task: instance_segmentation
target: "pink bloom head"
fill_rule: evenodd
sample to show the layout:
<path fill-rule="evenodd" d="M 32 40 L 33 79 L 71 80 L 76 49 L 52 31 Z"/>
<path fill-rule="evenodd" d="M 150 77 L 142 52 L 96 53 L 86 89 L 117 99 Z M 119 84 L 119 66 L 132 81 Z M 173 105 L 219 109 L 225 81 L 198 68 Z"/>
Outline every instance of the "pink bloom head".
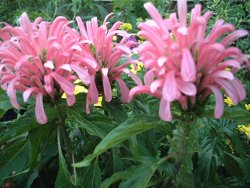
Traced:
<path fill-rule="evenodd" d="M 191 17 L 189 23 L 187 20 L 187 0 L 178 0 L 178 19 L 176 13 L 171 14 L 169 19 L 163 19 L 155 7 L 150 3 L 146 3 L 144 6 L 153 19 L 138 25 L 140 30 L 139 35 L 143 36 L 148 40 L 140 45 L 140 59 L 148 70 L 144 78 L 145 86 L 138 86 L 132 89 L 130 93 L 131 99 L 135 94 L 144 93 L 149 93 L 161 99 L 159 114 L 162 120 L 168 121 L 172 121 L 171 108 L 172 101 L 179 101 L 184 110 L 194 105 L 196 100 L 204 101 L 212 92 L 216 96 L 215 118 L 220 118 L 224 110 L 223 98 L 220 90 L 224 89 L 227 94 L 233 101 L 236 104 L 245 98 L 246 94 L 245 89 L 238 79 L 234 77 L 234 73 L 239 69 L 245 66 L 249 66 L 248 58 L 249 56 L 242 54 L 238 48 L 229 46 L 231 42 L 248 34 L 246 30 L 235 30 L 234 26 L 230 24 L 224 24 L 223 20 L 218 20 L 210 33 L 206 35 L 207 22 L 212 15 L 210 11 L 201 16 L 201 5 L 197 4 L 191 12 Z M 232 68 L 229 72 L 224 69 L 228 67 Z M 225 37 L 224 38 L 224 34 L 229 34 Z"/>
<path fill-rule="evenodd" d="M 65 92 L 67 96 L 67 104 L 71 105 L 75 102 L 74 89 L 74 84 L 72 83 L 77 77 L 72 76 L 71 61 L 73 57 L 73 53 L 77 48 L 76 42 L 73 36 L 78 34 L 69 27 L 69 21 L 63 17 L 57 17 L 52 23 L 44 21 L 40 18 L 37 18 L 32 24 L 30 21 L 26 13 L 21 15 L 20 27 L 14 27 L 7 25 L 2 29 L 0 29 L 0 37 L 3 42 L 0 47 L 0 80 L 2 88 L 6 90 L 12 104 L 15 108 L 19 108 L 16 98 L 16 91 L 18 90 L 22 92 L 24 101 L 26 102 L 30 96 L 36 97 L 36 117 L 38 122 L 43 124 L 47 122 L 47 118 L 43 106 L 43 97 L 47 97 L 53 100 L 57 97 L 60 97 L 63 92 Z"/>
<path fill-rule="evenodd" d="M 96 17 L 91 19 L 91 21 L 87 21 L 85 25 L 79 16 L 76 18 L 77 22 L 81 35 L 81 41 L 80 41 L 82 50 L 78 54 L 76 58 L 77 64 L 80 67 L 84 67 L 88 69 L 89 76 L 80 77 L 83 83 L 89 87 L 87 95 L 87 99 L 86 110 L 89 114 L 89 106 L 90 102 L 97 103 L 99 94 L 103 94 L 107 102 L 110 102 L 112 99 L 112 85 L 115 80 L 118 84 L 121 92 L 123 102 L 128 102 L 129 90 L 124 81 L 119 77 L 123 73 L 130 75 L 134 79 L 137 84 L 141 84 L 140 79 L 128 69 L 125 67 L 133 62 L 128 56 L 131 52 L 131 48 L 135 45 L 135 41 L 129 40 L 126 39 L 130 36 L 125 32 L 117 29 L 122 25 L 122 22 L 116 22 L 109 30 L 107 19 L 113 14 L 109 14 L 105 19 L 103 25 L 98 26 L 98 21 Z M 119 60 L 123 57 L 129 60 L 124 64 L 118 65 Z M 112 37 L 116 35 L 120 36 L 121 38 L 120 42 L 114 42 Z M 79 75 L 83 72 L 79 70 Z"/>

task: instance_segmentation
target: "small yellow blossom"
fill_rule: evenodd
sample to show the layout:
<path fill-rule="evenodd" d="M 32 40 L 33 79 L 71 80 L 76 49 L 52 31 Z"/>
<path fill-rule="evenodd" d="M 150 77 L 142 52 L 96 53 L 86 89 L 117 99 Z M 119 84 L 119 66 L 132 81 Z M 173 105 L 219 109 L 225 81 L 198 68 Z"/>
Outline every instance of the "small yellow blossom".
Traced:
<path fill-rule="evenodd" d="M 80 93 L 87 93 L 88 91 L 88 89 L 83 86 L 79 85 L 76 85 L 75 88 L 74 95 L 76 95 Z M 103 97 L 101 95 L 98 99 L 98 103 L 94 104 L 94 106 L 102 106 L 102 101 Z M 65 99 L 67 98 L 66 93 L 63 93 L 62 97 L 60 97 Z M 77 80 L 73 83 L 77 84 L 81 82 L 81 80 L 79 79 Z"/>
<path fill-rule="evenodd" d="M 246 125 L 238 125 L 238 127 L 239 131 L 240 131 L 246 134 L 249 140 L 250 138 L 250 124 Z"/>
<path fill-rule="evenodd" d="M 99 98 L 98 96 L 98 103 L 94 104 L 94 106 L 102 106 L 102 102 L 103 98 L 101 95 Z"/>
<path fill-rule="evenodd" d="M 74 95 L 76 95 L 80 93 L 87 93 L 88 90 L 83 86 L 77 85 L 75 87 Z M 63 93 L 62 98 L 66 99 L 67 98 L 65 93 Z"/>
<path fill-rule="evenodd" d="M 128 31 L 132 30 L 132 25 L 129 23 L 124 23 L 120 26 L 119 30 L 120 29 Z"/>
<path fill-rule="evenodd" d="M 81 79 L 77 79 L 77 80 L 73 82 L 76 84 L 77 84 L 83 81 L 79 80 Z"/>
<path fill-rule="evenodd" d="M 250 104 L 245 104 L 245 106 L 246 110 L 250 111 Z"/>
<path fill-rule="evenodd" d="M 224 102 L 229 106 L 230 106 L 234 105 L 232 101 L 228 96 L 225 100 L 224 98 Z"/>
<path fill-rule="evenodd" d="M 118 39 L 116 35 L 114 36 L 113 37 L 113 41 L 117 41 L 117 39 Z"/>
<path fill-rule="evenodd" d="M 131 64 L 131 71 L 135 74 L 136 74 L 140 71 L 142 70 L 143 64 L 144 63 L 139 62 L 135 63 L 137 64 L 137 70 L 134 64 Z"/>

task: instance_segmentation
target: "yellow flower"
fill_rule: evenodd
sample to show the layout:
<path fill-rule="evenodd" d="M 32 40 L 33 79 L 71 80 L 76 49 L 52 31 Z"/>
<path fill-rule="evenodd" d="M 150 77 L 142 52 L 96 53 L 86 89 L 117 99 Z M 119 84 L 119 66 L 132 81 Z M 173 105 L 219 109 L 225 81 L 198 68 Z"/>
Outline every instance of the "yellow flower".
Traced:
<path fill-rule="evenodd" d="M 77 85 L 75 87 L 74 95 L 76 95 L 80 93 L 87 93 L 88 90 L 83 86 Z M 63 93 L 62 97 L 60 97 L 66 99 L 67 98 L 65 93 Z"/>
<path fill-rule="evenodd" d="M 120 26 L 119 30 L 120 29 L 128 31 L 132 30 L 132 25 L 129 23 L 124 23 Z"/>
<path fill-rule="evenodd" d="M 76 95 L 80 93 L 87 93 L 88 91 L 88 89 L 83 86 L 77 85 L 75 87 L 74 95 Z M 98 99 L 98 103 L 94 104 L 94 106 L 102 106 L 102 101 L 103 97 L 101 95 Z M 77 80 L 73 83 L 77 84 L 81 82 L 81 80 L 79 79 Z M 67 97 L 65 93 L 62 93 L 64 94 L 60 97 L 66 99 Z"/>
<path fill-rule="evenodd" d="M 134 64 L 131 64 L 131 71 L 135 74 L 136 74 L 140 71 L 142 70 L 143 64 L 144 63 L 139 62 L 135 63 L 137 64 L 137 69 Z"/>
<path fill-rule="evenodd" d="M 225 100 L 224 98 L 224 102 L 229 106 L 230 106 L 234 105 L 232 101 L 228 96 Z"/>
<path fill-rule="evenodd" d="M 113 41 L 117 41 L 117 36 L 113 36 Z"/>
<path fill-rule="evenodd" d="M 245 106 L 246 110 L 250 111 L 250 104 L 245 104 Z"/>
<path fill-rule="evenodd" d="M 238 125 L 238 127 L 239 131 L 240 131 L 246 134 L 249 140 L 250 138 L 250 124 L 246 125 Z"/>
<path fill-rule="evenodd" d="M 98 103 L 94 104 L 94 106 L 102 106 L 102 102 L 103 98 L 101 95 L 98 99 Z"/>

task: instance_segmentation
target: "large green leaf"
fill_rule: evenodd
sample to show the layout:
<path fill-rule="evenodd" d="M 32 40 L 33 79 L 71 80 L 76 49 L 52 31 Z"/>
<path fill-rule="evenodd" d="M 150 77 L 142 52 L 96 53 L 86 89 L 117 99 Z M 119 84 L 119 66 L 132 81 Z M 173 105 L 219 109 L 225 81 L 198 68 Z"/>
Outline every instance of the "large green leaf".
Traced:
<path fill-rule="evenodd" d="M 94 163 L 87 167 L 81 169 L 82 172 L 80 176 L 82 181 L 81 185 L 86 188 L 100 188 L 101 182 L 102 172 L 100 168 L 97 159 Z"/>
<path fill-rule="evenodd" d="M 1 150 L 0 157 L 1 158 L 0 163 L 0 184 L 2 184 L 4 180 L 8 178 L 9 176 L 14 175 L 22 174 L 24 170 L 27 172 L 26 168 L 27 166 L 28 161 L 30 157 L 30 145 L 28 141 L 24 138 L 24 139 L 21 138 L 14 141 L 6 146 Z"/>
<path fill-rule="evenodd" d="M 128 117 L 126 111 L 125 112 L 122 106 L 122 104 L 118 98 L 113 98 L 111 102 L 103 102 L 103 106 L 104 110 L 108 112 L 110 116 L 111 117 L 116 121 L 120 123 L 121 123 L 127 120 Z"/>
<path fill-rule="evenodd" d="M 163 157 L 162 159 L 156 160 L 156 159 L 144 161 L 144 163 L 140 165 L 136 166 L 132 166 L 124 171 L 120 171 L 114 174 L 109 178 L 102 182 L 101 187 L 102 188 L 108 188 L 113 184 L 117 182 L 122 180 L 122 181 L 119 186 L 119 188 L 126 188 L 130 187 L 137 188 L 146 188 L 148 185 L 152 177 L 156 171 L 165 160 Z"/>
<path fill-rule="evenodd" d="M 109 178 L 105 179 L 106 180 L 102 182 L 101 187 L 102 188 L 108 188 L 114 183 L 123 179 L 124 179 L 128 178 L 131 172 L 129 168 L 128 170 L 122 171 L 115 173 Z"/>
<path fill-rule="evenodd" d="M 0 119 L 5 113 L 6 112 L 10 109 L 12 108 L 12 106 L 9 100 L 9 98 L 6 93 L 4 93 L 0 92 Z M 1 89 L 0 91 L 2 91 Z"/>
<path fill-rule="evenodd" d="M 119 187 L 122 188 L 126 188 L 130 187 L 137 188 L 146 188 L 150 180 L 159 166 L 159 164 L 157 163 L 150 162 L 141 165 L 131 171 L 131 172 L 127 178 L 127 180 L 122 182 Z"/>
<path fill-rule="evenodd" d="M 223 119 L 233 120 L 242 123 L 250 123 L 250 112 L 246 110 L 246 109 L 239 106 L 232 107 L 228 107 L 226 106 L 224 110 Z M 203 114 L 201 114 L 205 117 L 214 117 L 214 107 L 209 107 L 205 109 Z"/>
<path fill-rule="evenodd" d="M 219 128 L 217 130 L 212 128 L 211 128 L 207 136 L 202 140 L 201 147 L 202 150 L 199 153 L 199 160 L 198 165 L 201 178 L 202 182 L 207 186 L 211 185 L 215 180 L 215 174 L 218 167 L 222 162 L 224 154 L 224 151 L 226 147 L 225 139 Z"/>
<path fill-rule="evenodd" d="M 73 164 L 75 167 L 79 167 L 88 166 L 94 158 L 101 154 L 112 147 L 113 147 L 134 135 L 144 132 L 153 128 L 155 128 L 160 124 L 164 123 L 164 122 L 148 117 L 143 118 L 139 116 L 134 116 L 136 117 L 133 117 L 121 124 L 113 130 L 108 134 L 106 136 L 96 147 L 93 153 L 93 154 L 88 155 L 84 160 L 77 163 Z"/>
<path fill-rule="evenodd" d="M 96 4 L 93 4 L 97 7 L 103 21 L 105 18 L 107 14 L 108 16 L 108 13 L 104 7 Z"/>
<path fill-rule="evenodd" d="M 71 183 L 71 177 L 67 167 L 67 165 L 64 157 L 62 151 L 60 137 L 60 128 L 58 125 L 57 136 L 58 146 L 59 164 L 59 168 L 57 178 L 55 183 L 55 187 L 58 188 L 70 188 L 75 186 Z"/>
<path fill-rule="evenodd" d="M 29 141 L 31 146 L 31 156 L 28 164 L 29 172 L 29 176 L 26 183 L 26 188 L 30 188 L 35 179 L 37 178 L 41 169 L 46 163 L 50 159 L 57 154 L 57 150 L 55 150 L 54 146 L 56 142 L 55 143 L 56 131 L 56 126 L 54 126 L 54 122 L 50 122 L 45 126 L 40 126 L 36 128 L 29 131 L 28 138 Z M 47 150 L 50 150 L 48 149 L 56 151 L 54 152 L 47 153 Z"/>
<path fill-rule="evenodd" d="M 105 116 L 101 114 L 93 114 L 94 118 L 90 119 L 92 120 L 90 121 L 83 116 L 83 114 L 79 114 L 79 113 L 73 110 L 69 109 L 68 111 L 67 109 L 67 115 L 66 124 L 72 124 L 76 127 L 82 128 L 86 130 L 90 135 L 97 136 L 101 138 L 104 138 L 109 131 L 112 130 L 113 126 L 108 122 L 105 122 Z M 98 120 L 99 118 L 99 122 Z"/>
<path fill-rule="evenodd" d="M 21 115 L 16 119 L 10 122 L 5 123 L 5 125 L 0 125 L 0 144 L 2 144 L 7 141 L 28 132 L 28 131 L 43 125 L 37 123 L 35 115 L 34 109 L 30 109 L 30 110 Z M 55 119 L 55 115 L 54 108 L 48 108 L 50 107 L 46 108 L 46 113 L 48 117 L 49 121 L 53 121 Z"/>

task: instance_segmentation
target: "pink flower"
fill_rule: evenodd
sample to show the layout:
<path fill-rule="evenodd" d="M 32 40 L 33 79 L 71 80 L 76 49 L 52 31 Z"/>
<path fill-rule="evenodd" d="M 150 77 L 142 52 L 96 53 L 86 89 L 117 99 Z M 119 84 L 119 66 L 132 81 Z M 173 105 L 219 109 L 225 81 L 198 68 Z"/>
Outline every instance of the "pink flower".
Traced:
<path fill-rule="evenodd" d="M 187 0 L 178 0 L 178 19 L 176 13 L 171 14 L 169 19 L 163 19 L 155 7 L 150 3 L 146 3 L 144 6 L 153 19 L 138 25 L 140 30 L 139 34 L 148 40 L 139 46 L 140 59 L 148 70 L 144 78 L 145 86 L 137 86 L 130 91 L 130 98 L 139 93 L 148 93 L 161 99 L 159 114 L 162 120 L 168 121 L 172 120 L 171 107 L 172 101 L 179 101 L 185 110 L 193 106 L 196 100 L 204 100 L 213 92 L 216 98 L 215 118 L 219 118 L 223 115 L 224 107 L 223 98 L 220 89 L 224 89 L 226 93 L 233 101 L 236 104 L 245 98 L 246 94 L 244 87 L 234 75 L 237 70 L 245 66 L 249 66 L 248 60 L 249 56 L 242 54 L 238 48 L 234 47 L 229 47 L 230 43 L 241 37 L 245 36 L 249 33 L 244 30 L 235 30 L 234 26 L 230 24 L 224 24 L 223 20 L 218 20 L 210 33 L 206 35 L 206 31 L 208 20 L 212 17 L 212 12 L 207 12 L 201 16 L 201 5 L 197 4 L 191 12 L 191 16 L 190 21 L 187 21 Z M 232 67 L 231 71 L 225 71 L 226 67 Z M 223 35 L 232 32 L 225 37 Z"/>
<path fill-rule="evenodd" d="M 125 32 L 117 29 L 122 25 L 122 22 L 117 22 L 109 29 L 107 28 L 108 24 L 107 19 L 113 14 L 109 14 L 105 19 L 103 24 L 100 26 L 98 26 L 98 21 L 96 17 L 92 18 L 91 21 L 87 21 L 85 26 L 80 17 L 76 17 L 77 22 L 81 35 L 81 39 L 80 41 L 82 50 L 77 53 L 78 56 L 75 56 L 78 66 L 83 68 L 87 68 L 90 75 L 88 78 L 80 78 L 85 85 L 89 86 L 87 96 L 86 110 L 88 114 L 90 112 L 89 107 L 90 102 L 94 103 L 98 103 L 98 95 L 103 94 L 106 101 L 109 102 L 112 100 L 112 85 L 115 80 L 118 84 L 121 92 L 123 102 L 128 102 L 129 90 L 123 79 L 119 76 L 123 73 L 130 75 L 133 80 L 139 85 L 141 84 L 141 80 L 133 73 L 129 69 L 125 67 L 133 62 L 129 57 L 131 53 L 130 48 L 135 45 L 135 41 L 129 41 L 126 39 L 130 36 Z M 121 36 L 120 42 L 113 42 L 113 36 L 117 35 Z M 120 58 L 126 58 L 129 60 L 124 64 L 118 65 Z M 79 75 L 81 72 L 79 69 Z"/>
<path fill-rule="evenodd" d="M 23 98 L 25 102 L 32 96 L 36 97 L 36 106 L 35 110 L 36 116 L 38 122 L 44 124 L 48 121 L 44 110 L 43 101 L 43 97 L 47 97 L 53 100 L 58 97 L 60 97 L 63 92 L 65 92 L 67 96 L 67 103 L 69 106 L 74 104 L 75 100 L 74 91 L 74 86 L 73 82 L 77 77 L 72 75 L 72 69 L 76 70 L 81 69 L 77 66 L 71 67 L 71 62 L 73 58 L 74 51 L 78 50 L 78 46 L 75 43 L 79 41 L 73 36 L 77 36 L 77 32 L 69 27 L 69 21 L 63 17 L 57 17 L 52 23 L 44 21 L 40 18 L 37 18 L 32 24 L 30 21 L 26 13 L 21 15 L 20 27 L 14 27 L 7 25 L 0 30 L 0 37 L 3 41 L 0 47 L 0 79 L 1 87 L 6 90 L 14 108 L 19 108 L 16 97 L 16 91 L 18 90 L 23 93 Z"/>

